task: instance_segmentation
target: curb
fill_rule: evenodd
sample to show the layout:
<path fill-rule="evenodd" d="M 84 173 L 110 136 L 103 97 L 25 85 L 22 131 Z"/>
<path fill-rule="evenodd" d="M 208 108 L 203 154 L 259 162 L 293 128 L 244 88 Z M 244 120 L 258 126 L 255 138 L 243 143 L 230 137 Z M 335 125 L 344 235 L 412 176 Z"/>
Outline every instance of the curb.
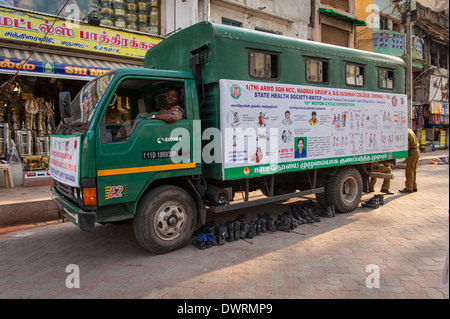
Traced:
<path fill-rule="evenodd" d="M 31 202 L 26 202 L 13 204 L 1 205 L 0 223 L 0 227 L 7 226 L 11 226 L 15 225 L 32 223 L 37 222 L 41 222 L 59 219 L 61 217 L 57 208 L 51 199 L 50 200 L 46 200 Z"/>

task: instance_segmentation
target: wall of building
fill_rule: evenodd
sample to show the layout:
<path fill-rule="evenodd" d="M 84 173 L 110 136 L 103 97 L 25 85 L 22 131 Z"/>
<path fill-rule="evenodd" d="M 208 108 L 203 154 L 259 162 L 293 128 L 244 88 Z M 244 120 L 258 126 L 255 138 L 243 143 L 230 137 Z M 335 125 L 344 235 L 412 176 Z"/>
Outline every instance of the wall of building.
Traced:
<path fill-rule="evenodd" d="M 269 0 L 187 0 L 183 1 L 175 0 L 168 0 L 161 4 L 161 30 L 163 36 L 168 34 L 180 28 L 185 28 L 200 21 L 208 20 L 212 22 L 221 24 L 223 19 L 240 24 L 243 28 L 252 29 L 263 29 L 267 31 L 278 33 L 282 35 L 304 39 L 312 39 L 312 30 L 309 25 L 311 18 L 311 0 L 285 0 L 281 1 Z"/>

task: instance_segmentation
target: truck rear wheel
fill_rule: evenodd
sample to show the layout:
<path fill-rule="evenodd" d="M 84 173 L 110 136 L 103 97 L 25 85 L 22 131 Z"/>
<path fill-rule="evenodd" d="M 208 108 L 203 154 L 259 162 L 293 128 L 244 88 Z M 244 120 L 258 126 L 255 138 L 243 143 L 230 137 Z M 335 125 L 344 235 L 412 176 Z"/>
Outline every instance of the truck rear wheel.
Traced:
<path fill-rule="evenodd" d="M 164 254 L 179 249 L 187 244 L 194 232 L 197 221 L 196 206 L 194 201 L 188 193 L 179 187 L 173 186 L 162 186 L 154 189 L 145 195 L 139 204 L 133 223 L 135 235 L 140 244 L 146 249 L 157 254 Z"/>
<path fill-rule="evenodd" d="M 362 194 L 362 184 L 363 186 L 362 178 L 358 170 L 353 167 L 346 167 L 341 169 L 334 175 L 329 177 L 326 189 L 327 189 L 328 199 L 329 204 L 335 206 L 336 211 L 343 213 L 349 213 L 356 209 L 356 208 L 360 202 Z"/>

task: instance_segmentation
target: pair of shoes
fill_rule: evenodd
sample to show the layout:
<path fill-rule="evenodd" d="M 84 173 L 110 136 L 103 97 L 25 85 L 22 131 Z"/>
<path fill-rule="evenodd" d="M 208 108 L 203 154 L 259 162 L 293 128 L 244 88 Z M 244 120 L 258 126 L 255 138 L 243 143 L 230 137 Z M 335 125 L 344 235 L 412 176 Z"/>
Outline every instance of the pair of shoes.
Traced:
<path fill-rule="evenodd" d="M 388 195 L 393 195 L 395 194 L 391 192 L 387 189 L 381 189 L 381 191 L 379 191 Z"/>
<path fill-rule="evenodd" d="M 378 209 L 380 205 L 380 201 L 379 198 L 375 197 L 374 197 L 370 199 L 369 200 L 362 204 L 362 207 L 372 208 L 374 209 Z"/>
<path fill-rule="evenodd" d="M 399 191 L 400 193 L 407 194 L 413 193 L 413 191 L 405 188 L 406 189 L 400 190 Z"/>
<path fill-rule="evenodd" d="M 416 187 L 414 190 L 413 188 L 413 192 L 418 192 L 418 189 Z"/>
<path fill-rule="evenodd" d="M 384 196 L 386 195 L 378 194 L 373 197 L 376 199 L 378 199 L 379 205 L 381 206 L 385 204 L 384 200 Z"/>

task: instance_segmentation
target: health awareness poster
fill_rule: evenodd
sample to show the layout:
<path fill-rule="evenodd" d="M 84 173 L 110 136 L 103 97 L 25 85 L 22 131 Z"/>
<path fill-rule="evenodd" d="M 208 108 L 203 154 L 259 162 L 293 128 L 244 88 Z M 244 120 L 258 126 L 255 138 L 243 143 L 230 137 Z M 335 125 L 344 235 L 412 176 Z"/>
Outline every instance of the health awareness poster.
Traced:
<path fill-rule="evenodd" d="M 50 141 L 50 158 L 49 173 L 54 179 L 67 185 L 74 187 L 79 187 L 79 170 L 80 148 L 81 136 L 79 135 L 67 137 L 52 135 Z"/>
<path fill-rule="evenodd" d="M 343 165 L 403 158 L 407 157 L 407 95 L 342 89 L 228 80 L 220 80 L 221 96 L 221 123 L 223 174 L 224 180 L 261 176 L 267 174 L 273 174 Z"/>

